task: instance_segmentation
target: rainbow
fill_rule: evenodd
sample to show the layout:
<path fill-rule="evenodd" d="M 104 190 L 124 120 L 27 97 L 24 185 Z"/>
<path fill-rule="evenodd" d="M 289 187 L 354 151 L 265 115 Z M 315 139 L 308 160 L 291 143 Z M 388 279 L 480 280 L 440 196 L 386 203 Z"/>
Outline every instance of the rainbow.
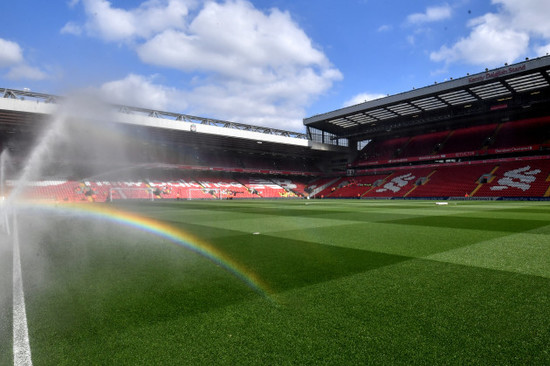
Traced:
<path fill-rule="evenodd" d="M 112 222 L 125 226 L 135 228 L 155 235 L 194 252 L 206 258 L 215 264 L 225 269 L 252 289 L 273 303 L 274 301 L 271 295 L 273 292 L 265 282 L 255 273 L 246 267 L 238 263 L 224 253 L 208 243 L 190 234 L 164 222 L 130 212 L 114 208 L 105 204 L 72 204 L 66 203 L 58 204 L 36 201 L 25 201 L 17 204 L 17 209 L 38 209 L 74 215 L 82 215 Z"/>

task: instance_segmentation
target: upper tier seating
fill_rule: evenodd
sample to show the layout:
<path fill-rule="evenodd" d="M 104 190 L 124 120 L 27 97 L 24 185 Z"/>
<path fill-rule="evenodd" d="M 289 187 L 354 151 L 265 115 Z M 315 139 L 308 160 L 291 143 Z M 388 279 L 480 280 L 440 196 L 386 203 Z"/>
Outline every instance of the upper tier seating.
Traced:
<path fill-rule="evenodd" d="M 401 137 L 403 138 L 398 138 L 386 140 L 381 140 L 371 141 L 363 150 L 361 154 L 362 158 L 366 157 L 367 160 L 384 160 L 391 159 L 397 157 L 399 151 L 403 148 L 410 138 L 408 137 Z"/>
<path fill-rule="evenodd" d="M 439 153 L 445 154 L 472 151 L 476 151 L 482 149 L 485 141 L 494 134 L 497 124 L 487 124 L 489 125 L 484 125 L 454 130 L 443 145 Z"/>
<path fill-rule="evenodd" d="M 535 119 L 503 123 L 500 127 L 491 148 L 502 148 L 526 146 L 546 143 L 550 137 L 550 118 L 542 118 L 538 119 Z"/>
<path fill-rule="evenodd" d="M 373 140 L 365 147 L 354 164 L 359 166 L 364 165 L 389 163 L 385 160 L 400 159 L 406 159 L 418 157 L 425 157 L 434 154 L 434 157 L 446 154 L 452 154 L 464 152 L 481 154 L 489 153 L 493 154 L 513 151 L 504 151 L 498 149 L 507 149 L 517 147 L 529 147 L 538 149 L 538 145 L 550 147 L 550 117 L 538 118 L 497 124 L 495 123 L 458 129 L 451 131 L 443 131 L 419 135 L 411 137 L 403 137 L 385 140 Z M 395 164 L 398 160 L 388 161 Z"/>
<path fill-rule="evenodd" d="M 403 150 L 399 156 L 401 158 L 405 157 L 409 157 L 426 156 L 437 152 L 437 145 L 441 143 L 445 140 L 446 136 L 449 135 L 449 131 L 441 131 L 443 132 L 438 132 L 416 136 L 411 139 L 405 146 Z"/>
<path fill-rule="evenodd" d="M 275 165 L 278 170 L 290 171 L 303 172 L 318 172 L 319 168 L 315 166 L 314 162 L 304 158 L 280 158 L 275 161 Z"/>

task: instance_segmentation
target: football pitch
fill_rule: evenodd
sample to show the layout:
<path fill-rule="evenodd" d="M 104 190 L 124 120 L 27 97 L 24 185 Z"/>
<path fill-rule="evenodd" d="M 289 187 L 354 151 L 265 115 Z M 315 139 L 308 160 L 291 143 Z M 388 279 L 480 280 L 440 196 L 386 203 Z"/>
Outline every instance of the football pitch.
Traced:
<path fill-rule="evenodd" d="M 484 365 L 529 364 L 550 364 L 550 202 L 492 202 L 450 201 L 446 206 L 430 201 L 301 200 L 247 201 L 205 201 L 149 202 L 127 204 L 47 205 L 21 209 L 17 215 L 18 233 L 3 234 L 0 244 L 0 365 L 14 365 L 13 312 L 13 236 L 18 235 L 30 351 L 34 365 L 330 365 L 387 364 L 477 364 Z"/>

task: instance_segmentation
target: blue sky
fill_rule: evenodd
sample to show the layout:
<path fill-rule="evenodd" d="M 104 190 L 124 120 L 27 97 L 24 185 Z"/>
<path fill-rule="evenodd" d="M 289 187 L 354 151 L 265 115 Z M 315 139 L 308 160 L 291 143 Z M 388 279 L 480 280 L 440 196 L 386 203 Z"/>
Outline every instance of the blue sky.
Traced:
<path fill-rule="evenodd" d="M 515 62 L 550 53 L 550 0 L 459 0 L 455 1 L 339 0 L 218 0 L 214 1 L 192 0 L 19 0 L 0 2 L 0 88 L 28 89 L 38 92 L 65 95 L 84 90 L 113 102 L 149 108 L 298 131 L 303 131 L 302 118 L 382 96 L 401 92 Z"/>

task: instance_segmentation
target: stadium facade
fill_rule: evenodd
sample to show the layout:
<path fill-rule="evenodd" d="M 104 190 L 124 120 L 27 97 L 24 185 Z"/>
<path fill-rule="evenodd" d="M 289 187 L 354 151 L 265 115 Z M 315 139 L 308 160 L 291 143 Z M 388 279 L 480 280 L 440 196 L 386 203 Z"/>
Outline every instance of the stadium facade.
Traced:
<path fill-rule="evenodd" d="M 208 198 L 271 198 L 312 196 L 327 198 L 477 198 L 549 199 L 550 195 L 550 57 L 546 56 L 436 84 L 314 116 L 305 119 L 306 134 L 182 114 L 118 105 L 101 106 L 90 100 L 61 102 L 66 98 L 27 91 L 0 89 L 0 145 L 10 157 L 5 176 L 6 186 L 12 187 L 40 144 L 47 145 L 34 159 L 40 161 L 40 167 L 26 183 L 28 195 L 45 199 L 79 201 L 153 197 L 161 199 Z"/>

